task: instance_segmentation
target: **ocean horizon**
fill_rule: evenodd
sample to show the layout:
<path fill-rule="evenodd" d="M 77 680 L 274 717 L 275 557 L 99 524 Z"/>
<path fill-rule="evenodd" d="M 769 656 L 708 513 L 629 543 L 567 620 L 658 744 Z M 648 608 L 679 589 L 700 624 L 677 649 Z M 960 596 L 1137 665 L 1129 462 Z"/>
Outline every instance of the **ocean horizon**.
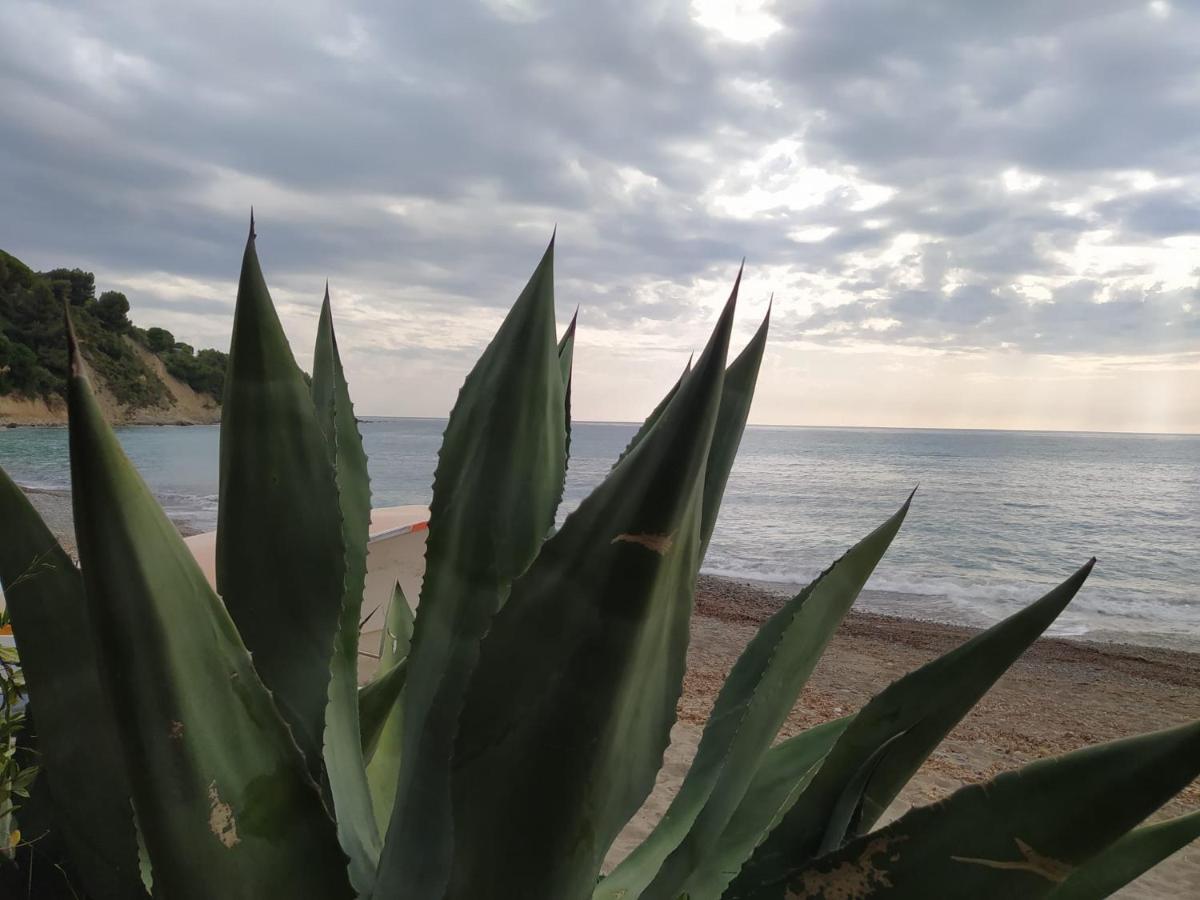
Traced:
<path fill-rule="evenodd" d="M 702 572 L 794 589 L 807 583 L 919 489 L 905 525 L 856 607 L 883 614 L 970 626 L 989 625 L 1039 597 L 1095 554 L 1100 562 L 1080 595 L 1050 630 L 1052 635 L 1200 650 L 1200 435 L 1092 432 L 758 425 L 748 426 Z M 171 516 L 204 531 L 217 525 L 218 426 L 135 426 L 116 429 L 126 451 Z M 360 424 L 370 461 L 374 505 L 428 504 L 444 419 L 364 416 Z M 0 431 L 0 464 L 19 484 L 54 490 L 70 487 L 65 428 L 17 428 Z M 576 421 L 572 427 L 571 457 L 560 521 L 599 483 L 635 431 L 637 424 Z"/>

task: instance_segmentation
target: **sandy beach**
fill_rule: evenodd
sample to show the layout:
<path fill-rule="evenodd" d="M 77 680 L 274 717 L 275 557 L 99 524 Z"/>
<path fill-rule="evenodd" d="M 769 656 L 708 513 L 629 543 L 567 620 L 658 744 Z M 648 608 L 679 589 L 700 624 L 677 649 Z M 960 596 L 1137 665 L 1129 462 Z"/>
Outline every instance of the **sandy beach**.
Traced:
<path fill-rule="evenodd" d="M 1044 638 L 1025 655 L 941 745 L 888 812 L 891 819 L 911 806 L 937 801 L 959 787 L 1037 759 L 1097 743 L 1200 718 L 1200 655 L 1175 650 Z M 781 605 L 785 588 L 701 575 L 692 624 L 688 668 L 671 743 L 655 791 L 618 840 L 609 857 L 610 867 L 642 839 L 663 813 L 686 772 L 710 709 L 725 677 L 759 625 Z M 967 639 L 974 631 L 949 625 L 853 612 L 842 624 L 782 730 L 781 738 L 857 709 L 890 682 Z M 1179 898 L 1200 896 L 1200 845 L 1192 845 L 1119 894 L 1123 898 Z M 50 526 L 73 552 L 69 493 L 33 490 L 28 494 Z M 1179 814 L 1200 807 L 1200 783 L 1195 783 L 1165 808 L 1159 815 Z M 364 655 L 359 674 L 369 677 L 376 663 Z M 195 532 L 186 522 L 177 523 L 185 534 Z"/>

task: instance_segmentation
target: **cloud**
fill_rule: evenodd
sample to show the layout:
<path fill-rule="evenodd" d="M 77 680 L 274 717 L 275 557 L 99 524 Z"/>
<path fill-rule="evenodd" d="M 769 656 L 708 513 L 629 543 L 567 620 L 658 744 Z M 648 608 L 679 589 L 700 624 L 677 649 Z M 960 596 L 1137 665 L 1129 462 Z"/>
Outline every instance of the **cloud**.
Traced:
<path fill-rule="evenodd" d="M 639 347 L 659 382 L 698 343 L 742 256 L 748 256 L 747 304 L 751 319 L 774 290 L 779 334 L 789 340 L 825 347 L 894 346 L 939 353 L 1178 354 L 1196 347 L 1200 234 L 1199 13 L 1186 4 L 905 3 L 900 0 L 616 3 L 503 0 L 396 6 L 302 0 L 282 6 L 193 0 L 58 4 L 14 0 L 0 7 L 0 87 L 7 115 L 0 150 L 0 245 L 39 266 L 84 265 L 195 343 L 228 339 L 227 309 L 250 204 L 258 209 L 264 262 L 293 332 L 310 324 L 324 279 L 330 277 L 345 324 L 344 344 L 381 402 L 392 398 L 365 362 L 387 352 L 442 369 L 446 403 L 459 374 L 520 287 L 556 223 L 561 314 L 582 303 L 591 345 L 622 360 Z"/>

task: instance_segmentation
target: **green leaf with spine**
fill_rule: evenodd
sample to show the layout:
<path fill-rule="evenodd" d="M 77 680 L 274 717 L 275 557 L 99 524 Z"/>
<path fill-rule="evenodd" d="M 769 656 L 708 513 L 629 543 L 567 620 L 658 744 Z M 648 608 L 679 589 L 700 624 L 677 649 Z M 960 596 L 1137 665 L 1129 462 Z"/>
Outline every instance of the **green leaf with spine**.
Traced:
<path fill-rule="evenodd" d="M 717 519 L 721 503 L 749 415 L 769 331 L 770 312 L 769 308 L 754 336 L 729 367 L 726 373 L 719 414 L 705 475 L 704 504 L 702 517 L 701 558 L 705 556 Z"/>
<path fill-rule="evenodd" d="M 324 739 L 325 770 L 333 803 L 340 844 L 350 859 L 350 880 L 360 896 L 370 896 L 382 846 L 367 779 L 359 719 L 359 699 L 357 681 L 359 627 L 366 573 L 366 558 L 370 527 L 371 497 L 367 460 L 339 354 L 332 316 L 327 284 L 314 349 L 311 396 L 335 475 L 344 551 L 344 584 L 339 622 L 333 647 Z"/>
<path fill-rule="evenodd" d="M 217 588 L 276 703 L 293 732 L 315 781 L 322 778 L 323 739 L 332 659 L 346 585 L 346 557 L 335 473 L 309 388 L 292 355 L 259 267 L 252 221 L 239 282 L 220 435 L 220 476 L 216 563 Z"/>
<path fill-rule="evenodd" d="M 387 828 L 394 802 L 401 757 L 403 729 L 403 688 L 407 674 L 392 671 L 409 655 L 414 625 L 414 617 L 401 586 L 398 582 L 394 587 L 381 638 L 379 673 L 371 684 L 359 690 L 360 715 L 363 719 L 363 745 L 367 766 L 367 777 L 377 824 L 381 831 Z M 393 697 L 391 705 L 387 706 L 387 697 Z"/>
<path fill-rule="evenodd" d="M 590 896 L 606 850 L 652 788 L 667 742 L 681 688 L 699 554 L 705 466 L 718 413 L 736 296 L 735 288 L 703 356 L 648 435 L 579 506 L 548 541 L 488 631 L 464 707 L 454 760 L 455 857 L 447 900 L 477 897 L 485 885 L 519 885 L 523 896 L 570 899 Z"/>
<path fill-rule="evenodd" d="M 401 585 L 398 581 L 394 587 L 388 609 L 385 614 L 384 628 L 381 634 L 379 668 L 380 673 L 385 672 L 401 660 L 406 659 L 410 651 L 415 618 Z"/>
<path fill-rule="evenodd" d="M 1035 900 L 1049 895 L 1078 867 L 1110 845 L 1200 774 L 1200 721 L 1180 727 L 1092 747 L 1009 771 L 989 782 L 962 788 L 945 801 L 913 810 L 889 826 L 856 839 L 837 852 L 813 861 L 799 858 L 796 867 L 769 884 L 735 883 L 725 895 L 728 900 L 832 900 L 845 896 L 849 884 L 856 885 L 856 896 L 897 900 L 926 900 L 935 886 L 940 900 Z"/>
<path fill-rule="evenodd" d="M 393 712 L 402 713 L 398 705 L 407 677 L 407 660 L 402 659 L 358 690 L 359 720 L 361 728 L 361 752 L 365 759 L 371 759 L 375 754 L 389 717 Z"/>
<path fill-rule="evenodd" d="M 843 744 L 852 754 L 856 739 L 869 746 L 877 735 L 891 731 L 894 739 L 868 779 L 856 807 L 860 810 L 854 821 L 854 836 L 871 829 L 937 746 L 1070 604 L 1091 573 L 1097 560 L 1092 558 L 1062 583 L 1035 602 L 979 634 L 951 652 L 910 674 L 872 700 L 856 717 L 854 725 L 834 749 L 835 758 L 842 761 Z"/>
<path fill-rule="evenodd" d="M 557 350 L 564 387 L 565 401 L 564 405 L 565 443 L 565 456 L 569 465 L 571 433 L 571 384 L 573 365 L 573 359 L 578 313 L 578 307 L 558 344 Z"/>
<path fill-rule="evenodd" d="M 552 525 L 564 485 L 566 466 L 565 388 L 561 373 L 554 319 L 552 240 L 532 277 L 465 382 L 446 427 L 435 476 L 425 557 L 426 565 L 408 666 L 401 754 L 403 761 L 379 870 L 378 889 L 380 896 L 439 897 L 449 875 L 453 845 L 450 805 L 450 760 L 464 693 L 479 654 L 479 642 L 497 609 L 504 604 L 514 580 L 529 567 Z"/>
<path fill-rule="evenodd" d="M 875 697 L 856 715 L 800 798 L 742 869 L 734 888 L 772 882 L 802 859 L 819 856 L 824 840 L 839 846 L 848 834 L 861 834 L 870 828 L 937 745 L 1064 609 L 1086 580 L 1094 564 L 1093 559 L 1044 597 L 939 658 L 901 678 Z M 829 834 L 839 806 L 853 813 L 841 823 L 841 834 Z"/>
<path fill-rule="evenodd" d="M 75 521 L 88 606 L 101 670 L 115 715 L 135 812 L 143 832 L 157 891 L 173 900 L 279 897 L 324 899 L 353 897 L 333 823 L 290 732 L 272 702 L 231 619 L 176 530 L 127 459 L 92 396 L 77 349 L 71 345 L 72 367 L 68 385 L 70 454 Z"/>
<path fill-rule="evenodd" d="M 649 434 L 668 406 L 691 371 L 693 361 L 690 357 L 688 362 L 680 376 L 642 423 L 616 461 L 613 465 L 613 469 Z"/>
<path fill-rule="evenodd" d="M 684 891 L 693 872 L 710 856 L 744 796 L 758 768 L 830 639 L 897 533 L 909 509 L 911 496 L 894 515 L 853 548 L 767 621 L 740 656 L 721 689 L 684 782 L 655 831 L 596 888 L 596 900 L 633 900 L 638 897 L 674 900 Z"/>
<path fill-rule="evenodd" d="M 0 521 L 5 522 L 5 537 L 0 543 L 0 578 L 36 723 L 41 786 L 48 789 L 50 820 L 88 894 L 96 900 L 126 900 L 143 895 L 138 871 L 136 845 L 123 757 L 110 704 L 100 679 L 81 575 L 17 484 L 0 468 Z M 26 840 L 37 836 L 26 828 Z"/>
<path fill-rule="evenodd" d="M 843 717 L 813 727 L 773 747 L 766 753 L 742 799 L 709 855 L 702 860 L 688 880 L 687 900 L 718 900 L 743 863 L 793 804 L 819 768 L 820 763 L 853 718 Z"/>
<path fill-rule="evenodd" d="M 1125 835 L 1075 870 L 1056 888 L 1049 893 L 1048 900 L 1102 900 L 1136 879 L 1162 861 L 1200 837 L 1200 810 L 1188 814 L 1137 828 Z"/>

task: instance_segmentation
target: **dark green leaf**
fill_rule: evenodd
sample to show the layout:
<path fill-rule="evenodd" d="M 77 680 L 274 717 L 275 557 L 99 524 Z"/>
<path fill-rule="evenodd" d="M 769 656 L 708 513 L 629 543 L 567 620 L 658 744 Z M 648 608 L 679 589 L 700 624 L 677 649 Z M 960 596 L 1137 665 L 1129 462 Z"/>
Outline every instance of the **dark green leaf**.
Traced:
<path fill-rule="evenodd" d="M 875 736 L 886 732 L 895 737 L 869 781 L 863 799 L 863 810 L 857 834 L 870 829 L 937 746 L 1023 653 L 1044 633 L 1081 589 L 1097 561 L 1093 558 L 1057 587 L 1033 603 L 885 690 L 859 713 L 845 748 L 853 750 L 856 740 L 869 747 Z M 841 741 L 834 751 L 841 758 Z"/>
<path fill-rule="evenodd" d="M 75 519 L 90 619 L 127 766 L 131 795 L 153 870 L 156 891 L 173 900 L 280 897 L 326 899 L 352 896 L 334 825 L 287 726 L 279 716 L 223 603 L 213 592 L 188 548 L 127 459 L 101 414 L 83 372 L 83 362 L 72 347 L 72 373 L 69 383 L 70 452 Z"/>
<path fill-rule="evenodd" d="M 1093 560 L 1041 599 L 937 659 L 900 679 L 870 701 L 856 716 L 798 802 L 742 870 L 737 883 L 766 883 L 787 868 L 794 868 L 803 855 L 816 856 L 840 799 L 855 780 L 866 785 L 865 796 L 853 808 L 861 810 L 854 834 L 869 829 L 937 745 L 1012 664 L 1055 619 L 1081 587 L 1093 567 Z M 884 743 L 889 745 L 881 758 L 875 756 Z"/>
<path fill-rule="evenodd" d="M 0 581 L 12 621 L 36 726 L 41 769 L 39 780 L 48 789 L 50 818 L 88 892 L 97 900 L 125 900 L 141 895 L 128 785 L 112 710 L 101 684 L 81 576 L 19 487 L 0 469 L 0 521 L 4 521 L 4 538 L 0 543 Z"/>
<path fill-rule="evenodd" d="M 690 358 L 684 370 L 676 381 L 646 418 L 616 461 L 614 467 L 622 461 L 650 432 L 661 417 L 690 373 L 693 362 Z"/>
<path fill-rule="evenodd" d="M 675 900 L 693 872 L 708 858 L 744 795 L 758 767 L 827 644 L 901 526 L 910 504 L 906 502 L 891 518 L 853 548 L 766 622 L 739 658 L 719 694 L 689 772 L 658 827 L 602 884 L 598 895 L 613 900 L 642 897 Z"/>
<path fill-rule="evenodd" d="M 703 558 L 715 527 L 721 503 L 746 424 L 752 403 L 756 383 L 768 335 L 770 314 L 769 310 L 753 338 L 729 367 L 726 373 L 719 415 L 706 470 L 701 548 Z"/>
<path fill-rule="evenodd" d="M 446 427 L 435 477 L 426 550 L 426 566 L 408 667 L 409 676 L 404 695 L 402 765 L 379 873 L 378 890 L 381 896 L 439 897 L 448 877 L 452 851 L 450 808 L 450 760 L 465 688 L 478 658 L 480 638 L 507 597 L 513 580 L 529 567 L 553 523 L 565 476 L 565 393 L 555 334 L 553 288 L 553 241 L 534 274 L 464 384 Z"/>
<path fill-rule="evenodd" d="M 345 557 L 335 473 L 309 390 L 289 348 L 260 269 L 252 230 L 245 251 L 239 285 L 222 416 L 220 459 L 220 497 L 216 557 L 217 587 L 262 677 L 291 728 L 315 779 L 320 775 L 331 662 L 345 587 Z"/>
<path fill-rule="evenodd" d="M 837 852 L 814 861 L 804 860 L 772 882 L 757 885 L 738 880 L 725 895 L 730 900 L 831 900 L 848 896 L 908 900 L 927 900 L 932 895 L 942 900 L 1038 900 L 1063 883 L 1073 870 L 1110 845 L 1200 774 L 1200 722 L 1090 748 L 1005 773 L 988 783 L 965 787 L 941 803 L 914 810 L 884 829 L 860 837 Z"/>
<path fill-rule="evenodd" d="M 847 836 L 854 831 L 854 824 L 861 819 L 865 790 L 868 782 L 874 776 L 885 756 L 893 744 L 904 736 L 905 732 L 900 732 L 885 740 L 866 761 L 852 776 L 835 802 L 816 855 L 824 855 L 834 851 L 844 844 Z"/>
<path fill-rule="evenodd" d="M 1186 815 L 1134 829 L 1072 872 L 1067 879 L 1047 896 L 1052 900 L 1097 900 L 1108 897 L 1196 839 L 1200 838 L 1200 810 Z"/>
<path fill-rule="evenodd" d="M 373 756 L 387 720 L 395 708 L 406 680 L 407 668 L 407 661 L 402 659 L 358 690 L 359 714 L 361 729 L 362 752 L 367 759 Z"/>
<path fill-rule="evenodd" d="M 571 431 L 571 387 L 575 338 L 578 313 L 578 308 L 558 344 L 557 350 L 565 392 L 564 418 L 566 434 L 565 441 L 565 451 L 566 457 L 569 463 Z"/>
<path fill-rule="evenodd" d="M 338 826 L 339 841 L 350 860 L 350 880 L 361 897 L 371 894 L 381 846 L 366 776 L 360 729 L 357 678 L 359 624 L 365 579 L 371 505 L 367 463 L 337 345 L 327 286 L 320 316 L 314 354 L 311 386 L 313 403 L 335 473 L 344 551 L 344 584 L 339 622 L 332 656 L 324 744 L 324 761 Z"/>
<path fill-rule="evenodd" d="M 791 806 L 817 770 L 821 761 L 850 722 L 851 717 L 844 717 L 814 727 L 773 747 L 766 753 L 737 809 L 727 824 L 712 852 L 701 863 L 689 879 L 686 892 L 689 900 L 717 900 L 736 875 L 742 864 Z"/>
<path fill-rule="evenodd" d="M 379 673 L 384 673 L 402 659 L 407 658 L 410 650 L 414 624 L 414 615 L 401 586 L 398 581 L 394 587 L 392 596 L 385 619 L 380 646 Z"/>
<path fill-rule="evenodd" d="M 736 293 L 723 312 L 707 351 L 652 430 L 573 513 L 546 545 L 488 631 L 465 706 L 454 761 L 455 856 L 448 900 L 486 896 L 498 885 L 519 886 L 520 896 L 569 900 L 589 896 L 608 846 L 651 789 L 668 739 L 682 680 L 699 549 L 704 470 L 719 405 Z"/>
<path fill-rule="evenodd" d="M 366 772 L 378 828 L 385 830 L 391 818 L 401 760 L 403 729 L 403 680 L 398 674 L 392 678 L 391 687 L 399 689 L 378 723 L 364 721 L 363 744 L 367 765 Z M 381 639 L 379 672 L 376 681 L 387 678 L 392 669 L 409 655 L 415 618 L 398 581 L 394 588 Z M 360 690 L 360 714 L 371 718 L 373 712 L 363 709 L 364 694 Z M 380 696 L 386 696 L 388 692 L 384 688 Z"/>

